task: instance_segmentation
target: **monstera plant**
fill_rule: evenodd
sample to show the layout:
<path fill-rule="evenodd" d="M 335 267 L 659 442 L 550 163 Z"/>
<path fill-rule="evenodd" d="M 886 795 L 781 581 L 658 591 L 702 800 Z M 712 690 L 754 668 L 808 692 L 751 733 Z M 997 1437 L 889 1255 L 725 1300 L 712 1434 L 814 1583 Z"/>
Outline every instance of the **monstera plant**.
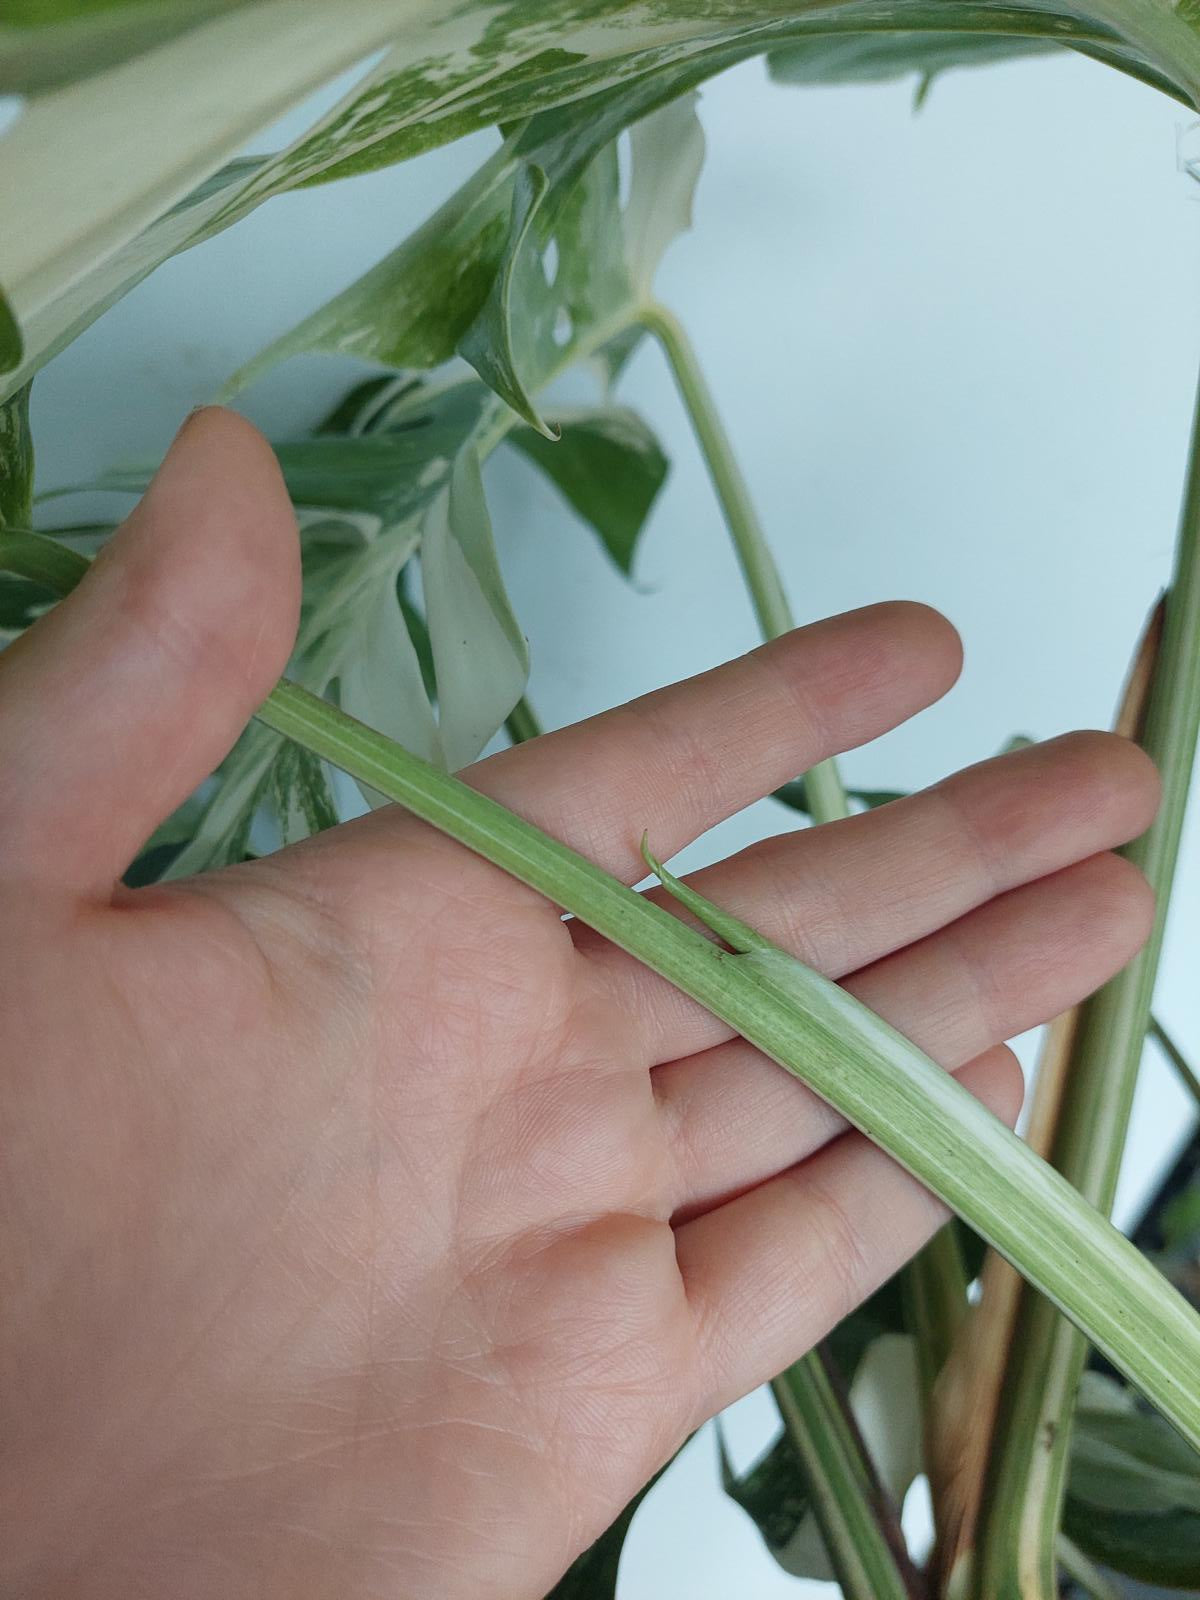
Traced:
<path fill-rule="evenodd" d="M 747 1475 L 723 1460 L 724 1482 L 788 1572 L 834 1577 L 853 1600 L 1051 1600 L 1065 1579 L 1096 1595 L 1122 1592 L 1123 1576 L 1200 1587 L 1200 1319 L 1188 1301 L 1200 1214 L 1190 1174 L 1137 1247 L 1106 1222 L 1144 1041 L 1200 717 L 1200 445 L 1193 441 L 1171 587 L 1137 647 L 1120 723 L 1159 763 L 1166 797 L 1156 824 L 1130 851 L 1158 893 L 1157 925 L 1144 953 L 1094 999 L 1049 1030 L 1028 1139 L 1019 1141 L 915 1047 L 857 1002 L 688 889 L 647 853 L 647 864 L 717 937 L 709 939 L 452 776 L 504 726 L 514 741 L 538 731 L 524 694 L 528 657 L 493 544 L 480 467 L 495 450 L 518 450 L 544 472 L 626 573 L 667 464 L 649 424 L 616 398 L 624 366 L 640 339 L 657 340 L 677 377 L 765 635 L 791 626 L 786 598 L 686 332 L 653 292 L 657 262 L 687 222 L 704 149 L 693 100 L 703 80 L 757 53 L 790 85 L 917 76 L 1024 52 L 1073 49 L 1193 106 L 1200 104 L 1200 11 L 1188 0 L 1089 0 L 1018 5 L 941 0 L 295 0 L 8 0 L 0 14 L 0 91 L 21 101 L 0 148 L 0 626 L 12 638 L 73 585 L 110 529 L 64 519 L 60 497 L 36 495 L 27 402 L 37 371 L 161 262 L 231 226 L 274 195 L 400 162 L 490 124 L 502 130 L 495 152 L 431 218 L 363 276 L 229 379 L 228 395 L 297 353 L 359 357 L 365 376 L 312 435 L 276 446 L 303 535 L 304 609 L 292 666 L 211 782 L 158 833 L 130 873 L 140 883 L 220 864 L 333 824 L 347 805 L 347 773 L 369 805 L 395 801 L 516 876 L 665 976 L 806 1082 L 949 1204 L 960 1219 L 818 1350 L 776 1380 L 780 1438 Z M 247 155 L 259 133 L 321 86 L 355 66 L 360 75 L 339 103 L 284 150 Z M 631 1508 L 561 1581 L 560 1596 L 611 1596 Z M 847 794 L 829 762 L 781 794 L 818 823 L 891 797 Z M 920 1471 L 930 1483 L 937 1538 L 923 1569 L 904 1546 L 897 1505 Z M 571 367 L 591 369 L 591 403 L 557 404 L 555 380 Z M 151 469 L 113 472 L 98 485 L 115 496 L 140 492 Z"/>

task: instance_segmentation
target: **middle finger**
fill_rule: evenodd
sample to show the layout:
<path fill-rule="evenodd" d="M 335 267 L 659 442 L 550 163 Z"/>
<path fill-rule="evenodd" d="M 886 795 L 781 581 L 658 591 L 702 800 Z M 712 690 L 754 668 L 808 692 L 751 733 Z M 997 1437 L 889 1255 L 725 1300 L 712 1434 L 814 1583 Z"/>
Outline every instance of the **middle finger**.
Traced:
<path fill-rule="evenodd" d="M 839 822 L 771 838 L 686 880 L 707 897 L 747 922 L 826 976 L 840 978 L 956 921 L 996 896 L 1124 843 L 1150 825 L 1158 800 L 1157 774 L 1145 754 L 1127 740 L 1104 733 L 1082 731 L 980 763 L 921 793 Z M 704 1050 L 732 1036 L 731 1029 L 663 979 L 579 923 L 572 926 L 578 946 L 591 960 L 623 1015 L 637 1017 L 646 1061 L 655 1065 Z M 651 893 L 676 913 L 678 904 L 658 891 Z"/>
<path fill-rule="evenodd" d="M 1136 868 L 1112 854 L 1099 855 L 990 902 L 954 924 L 846 978 L 843 986 L 948 1070 L 956 1072 L 1008 1039 L 1056 1016 L 1092 992 L 1132 956 L 1146 936 L 1153 914 L 1153 898 Z M 744 1040 L 735 1038 L 693 1057 L 662 1065 L 651 1075 L 670 1150 L 670 1203 L 687 1214 L 706 1209 L 804 1159 L 841 1132 L 846 1124 L 836 1111 Z"/>

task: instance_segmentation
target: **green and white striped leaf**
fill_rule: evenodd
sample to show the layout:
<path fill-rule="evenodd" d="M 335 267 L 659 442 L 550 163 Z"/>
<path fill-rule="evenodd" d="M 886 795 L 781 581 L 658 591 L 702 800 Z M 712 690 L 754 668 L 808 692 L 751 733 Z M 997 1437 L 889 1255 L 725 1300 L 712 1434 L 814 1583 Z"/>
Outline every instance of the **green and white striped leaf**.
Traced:
<path fill-rule="evenodd" d="M 300 521 L 304 575 L 301 621 L 289 672 L 312 692 L 329 697 L 422 758 L 453 768 L 476 758 L 521 696 L 528 672 L 528 650 L 504 590 L 479 474 L 479 449 L 500 405 L 476 379 L 439 386 L 389 383 L 390 399 L 372 434 L 323 434 L 274 447 Z M 221 769 L 195 838 L 169 866 L 171 877 L 242 859 L 257 815 L 265 806 L 283 843 L 336 821 L 336 804 L 327 777 L 310 757 L 299 762 L 279 737 L 252 725 Z M 402 572 L 414 558 L 421 562 L 436 708 L 402 602 Z M 142 467 L 106 473 L 97 487 L 134 494 L 143 492 L 153 468 Z M 372 805 L 380 795 L 363 791 Z"/>
<path fill-rule="evenodd" d="M 538 412 L 533 396 L 560 367 L 583 353 L 590 354 L 627 329 L 646 300 L 655 268 L 677 225 L 689 221 L 691 196 L 703 157 L 703 138 L 687 86 L 695 73 L 658 75 L 533 119 L 514 141 L 515 172 L 509 227 L 488 293 L 458 347 L 494 390 L 538 432 L 555 437 Z M 630 198 L 626 208 L 620 204 L 616 136 L 636 121 L 640 137 L 631 146 Z M 647 221 L 661 199 L 664 207 L 653 228 Z"/>
<path fill-rule="evenodd" d="M 336 825 L 340 819 L 325 765 L 309 752 L 290 742 L 285 742 L 271 769 L 272 798 L 284 845 Z"/>
<path fill-rule="evenodd" d="M 425 609 L 438 695 L 438 730 L 443 762 L 449 770 L 456 770 L 474 759 L 522 695 L 529 668 L 528 648 L 507 598 L 496 557 L 477 454 L 469 448 L 460 451 L 451 467 L 448 483 L 431 503 L 423 528 L 421 566 Z"/>
<path fill-rule="evenodd" d="M 369 271 L 250 360 L 226 385 L 226 395 L 237 393 L 269 369 L 296 354 L 314 352 L 346 355 L 400 369 L 428 370 L 450 360 L 486 298 L 497 271 L 511 207 L 514 166 L 510 142 L 501 148 L 414 233 Z"/>
<path fill-rule="evenodd" d="M 508 124 L 620 85 L 641 88 L 658 74 L 695 83 L 751 53 L 845 30 L 894 35 L 898 29 L 1052 38 L 1096 54 L 1193 100 L 1200 85 L 1200 34 L 1190 11 L 1143 0 L 1090 0 L 1086 11 L 929 4 L 929 0 L 839 0 L 817 13 L 793 0 L 661 0 L 649 10 L 635 0 L 593 0 L 580 7 L 547 0 L 483 0 L 453 8 L 432 0 L 267 0 L 225 7 L 179 33 L 179 8 L 163 0 L 144 10 L 145 32 L 137 38 L 129 6 L 114 8 L 106 44 L 95 5 L 58 0 L 49 23 L 39 26 L 29 0 L 0 30 L 0 81 L 49 84 L 69 79 L 85 65 L 91 42 L 113 65 L 33 100 L 0 145 L 0 338 L 0 360 L 11 392 L 116 298 L 168 256 L 233 223 L 275 193 L 399 161 L 493 122 Z M 319 86 L 381 49 L 387 53 L 329 114 L 283 152 L 246 161 L 239 154 L 263 130 Z"/>
<path fill-rule="evenodd" d="M 235 392 L 282 360 L 303 352 L 337 353 L 404 369 L 432 369 L 462 352 L 503 399 L 540 429 L 533 395 L 574 361 L 596 355 L 635 321 L 666 247 L 690 223 L 692 196 L 703 158 L 703 140 L 692 97 L 677 75 L 629 90 L 619 89 L 535 118 L 515 133 L 426 223 L 372 269 L 258 355 L 231 380 L 227 392 Z M 632 136 L 629 197 L 621 206 L 615 138 L 637 117 Z"/>
<path fill-rule="evenodd" d="M 56 349 L 161 261 L 237 215 L 260 164 L 235 161 L 246 142 L 315 89 L 389 39 L 397 21 L 393 8 L 347 0 L 333 13 L 318 0 L 263 1 L 238 7 L 108 70 L 31 102 L 0 143 L 0 212 L 9 222 L 0 234 L 0 287 L 20 330 L 24 356 L 11 383 L 21 383 Z M 287 48 L 280 48 L 279 28 L 287 30 Z"/>

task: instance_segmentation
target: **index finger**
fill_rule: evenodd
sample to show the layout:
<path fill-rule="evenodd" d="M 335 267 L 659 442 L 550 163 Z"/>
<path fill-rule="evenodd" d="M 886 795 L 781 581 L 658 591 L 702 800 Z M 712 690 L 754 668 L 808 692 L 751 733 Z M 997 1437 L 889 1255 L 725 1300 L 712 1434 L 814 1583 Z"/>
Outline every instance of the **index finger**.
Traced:
<path fill-rule="evenodd" d="M 732 662 L 478 763 L 461 774 L 465 781 L 506 805 L 629 883 L 646 875 L 639 842 L 647 831 L 658 854 L 668 857 L 704 831 L 823 760 L 870 741 L 940 698 L 955 681 L 961 666 L 961 644 L 951 624 L 936 611 L 914 602 L 890 602 L 853 611 L 794 631 Z"/>

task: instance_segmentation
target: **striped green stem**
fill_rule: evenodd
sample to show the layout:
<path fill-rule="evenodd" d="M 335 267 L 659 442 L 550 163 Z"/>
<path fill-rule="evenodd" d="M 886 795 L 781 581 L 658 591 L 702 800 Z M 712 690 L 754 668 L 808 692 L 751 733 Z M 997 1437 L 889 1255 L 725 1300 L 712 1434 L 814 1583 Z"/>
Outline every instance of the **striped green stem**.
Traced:
<path fill-rule="evenodd" d="M 642 309 L 640 321 L 658 341 L 670 367 L 723 512 L 763 636 L 770 640 L 790 631 L 795 625 L 777 565 L 761 526 L 747 486 L 694 349 L 679 319 L 667 308 L 656 301 Z M 849 808 L 834 760 L 819 763 L 804 776 L 808 803 L 813 822 L 825 822 L 846 816 Z"/>
<path fill-rule="evenodd" d="M 261 720 L 382 793 L 524 882 L 675 984 L 803 1081 L 936 1194 L 1057 1304 L 1194 1445 L 1200 1446 L 1200 1318 L 1135 1247 L 961 1085 L 862 1003 L 686 889 L 687 901 L 740 954 L 730 954 L 523 819 L 286 680 L 278 686 L 258 713 Z"/>
<path fill-rule="evenodd" d="M 874 1600 L 912 1600 L 923 1593 L 922 1580 L 909 1559 L 896 1511 L 870 1468 L 868 1455 L 845 1397 L 840 1393 L 820 1348 L 804 1362 L 793 1365 L 772 1386 L 787 1432 L 805 1471 L 813 1510 L 823 1534 L 832 1569 L 845 1597 L 866 1596 Z"/>
<path fill-rule="evenodd" d="M 1051 1154 L 1054 1166 L 1105 1216 L 1112 1208 L 1135 1086 L 1143 1052 L 1200 725 L 1200 404 L 1197 400 L 1172 585 L 1166 599 L 1165 624 L 1149 694 L 1142 743 L 1160 769 L 1164 797 L 1155 823 L 1124 852 L 1141 869 L 1156 894 L 1156 913 L 1150 938 L 1138 957 L 1083 1007 Z M 1057 1593 L 1055 1560 L 1076 1395 L 1087 1352 L 1087 1340 L 1041 1297 L 1025 1291 L 1012 1345 L 1013 1355 L 1002 1406 L 975 1589 L 985 1600 L 1051 1600 Z"/>

